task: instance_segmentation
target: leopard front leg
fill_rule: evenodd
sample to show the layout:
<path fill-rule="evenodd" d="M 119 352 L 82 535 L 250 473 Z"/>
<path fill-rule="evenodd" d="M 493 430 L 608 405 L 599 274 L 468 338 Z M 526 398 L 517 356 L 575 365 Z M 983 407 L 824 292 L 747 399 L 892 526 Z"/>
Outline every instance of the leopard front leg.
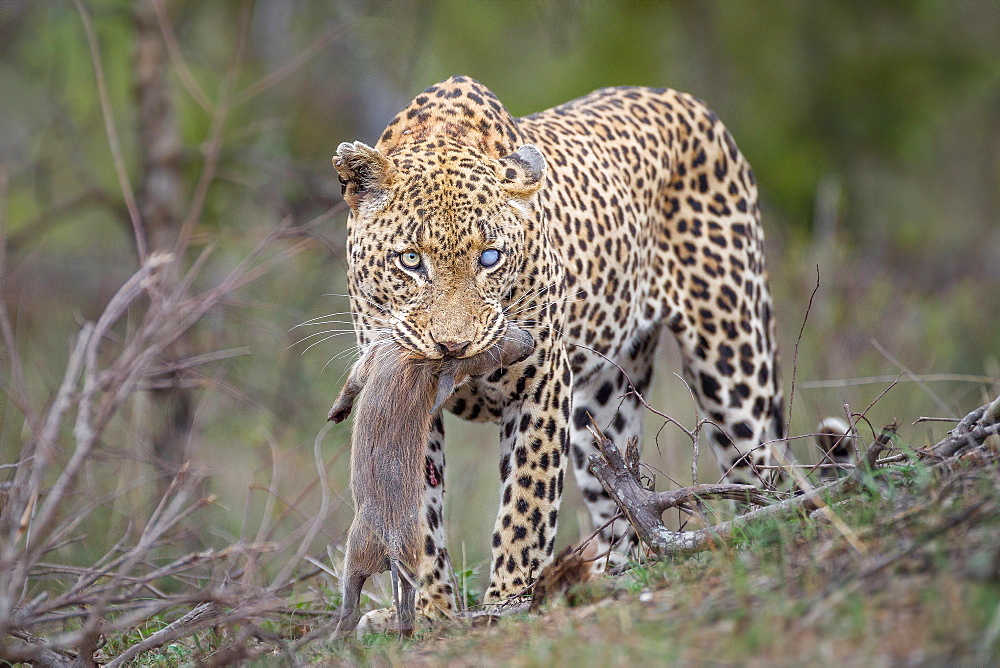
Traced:
<path fill-rule="evenodd" d="M 501 423 L 501 455 L 500 459 L 501 501 L 492 539 L 492 563 L 489 586 L 484 597 L 485 604 L 499 603 L 525 592 L 552 556 L 566 471 L 569 417 L 571 408 L 572 374 L 564 348 L 554 343 L 548 350 L 538 351 L 531 361 L 521 366 L 516 383 L 517 394 L 505 407 Z"/>
<path fill-rule="evenodd" d="M 444 440 L 444 428 L 440 413 L 432 422 L 426 455 L 424 496 L 422 509 L 424 516 L 421 525 L 424 532 L 422 543 L 423 551 L 418 571 L 419 585 L 417 604 L 417 612 L 426 619 L 434 621 L 452 617 L 456 609 L 453 569 L 446 546 L 443 507 L 445 463 Z"/>

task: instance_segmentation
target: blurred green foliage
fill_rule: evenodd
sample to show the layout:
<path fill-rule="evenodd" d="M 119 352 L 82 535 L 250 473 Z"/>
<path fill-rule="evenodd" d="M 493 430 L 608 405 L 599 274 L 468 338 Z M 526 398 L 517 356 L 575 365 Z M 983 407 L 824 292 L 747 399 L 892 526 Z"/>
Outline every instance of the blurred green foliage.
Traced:
<path fill-rule="evenodd" d="M 915 371 L 1000 376 L 1000 220 L 1000 3 L 969 0 L 858 2 L 668 2 L 439 0 L 426 2 L 173 0 L 162 3 L 190 78 L 213 104 L 228 94 L 235 102 L 225 122 L 218 172 L 209 190 L 193 253 L 214 245 L 216 266 L 202 280 L 211 281 L 284 217 L 302 226 L 340 201 L 329 159 L 340 140 L 375 141 L 383 125 L 419 90 L 456 72 L 470 75 L 490 86 L 515 115 L 528 114 L 608 85 L 634 84 L 678 87 L 706 100 L 723 117 L 756 171 L 761 190 L 788 385 L 796 335 L 820 265 L 822 282 L 796 360 L 798 381 Z M 34 397 L 41 403 L 53 395 L 77 321 L 95 317 L 137 262 L 109 150 L 86 39 L 72 2 L 0 2 L 0 163 L 9 181 L 6 203 L 8 256 L 1 294 L 13 311 Z M 198 351 L 250 345 L 251 354 L 205 371 L 212 379 L 198 395 L 200 430 L 192 451 L 223 495 L 213 532 L 222 537 L 240 532 L 238 508 L 250 494 L 255 512 L 272 467 L 283 469 L 279 487 L 289 503 L 313 478 L 311 445 L 348 360 L 325 364 L 352 345 L 342 336 L 307 350 L 295 341 L 316 330 L 290 328 L 318 315 L 346 310 L 344 283 L 343 213 L 312 228 L 315 246 L 244 291 L 226 310 L 206 318 L 190 343 Z M 133 1 L 93 0 L 85 3 L 94 19 L 116 124 L 133 185 L 141 179 L 134 86 Z M 471 563 L 484 556 L 496 469 L 469 447 L 449 460 L 476 475 L 448 474 L 453 496 L 476 496 L 475 517 L 458 519 L 452 507 L 453 539 L 469 538 Z M 169 69 L 170 96 L 183 144 L 179 166 L 189 198 L 200 175 L 213 117 L 197 102 L 175 59 Z M 989 384 L 961 383 L 922 389 L 910 384 L 894 389 L 871 420 L 972 408 Z M 809 432 L 818 417 L 850 405 L 861 410 L 884 389 L 884 385 L 797 390 L 793 433 Z M 136 429 L 143 407 L 133 405 L 108 448 L 113 463 L 144 450 Z M 19 412 L 3 396 L 0 464 L 17 457 Z M 690 415 L 688 394 L 669 373 L 660 373 L 659 398 L 674 414 Z M 346 428 L 338 432 L 332 469 L 339 494 L 346 500 Z M 231 91 L 222 86 L 233 64 L 241 10 L 249 12 L 247 42 Z M 335 540 L 351 516 L 343 507 L 328 536 Z M 484 432 L 461 431 L 462 440 L 485 441 Z M 686 464 L 678 459 L 667 468 L 682 479 Z"/>

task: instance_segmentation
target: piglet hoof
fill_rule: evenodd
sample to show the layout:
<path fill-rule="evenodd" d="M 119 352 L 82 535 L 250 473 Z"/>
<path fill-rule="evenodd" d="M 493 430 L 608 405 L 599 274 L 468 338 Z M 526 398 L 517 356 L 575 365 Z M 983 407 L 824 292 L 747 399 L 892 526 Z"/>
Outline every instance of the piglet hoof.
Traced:
<path fill-rule="evenodd" d="M 511 323 L 509 323 L 505 335 L 505 339 L 503 343 L 503 361 L 505 365 L 510 365 L 518 363 L 526 359 L 533 353 L 535 345 L 532 335 L 527 331 Z"/>
<path fill-rule="evenodd" d="M 339 397 L 330 410 L 328 414 L 327 420 L 335 423 L 339 423 L 345 420 L 351 413 L 353 406 L 353 402 L 342 401 Z"/>
<path fill-rule="evenodd" d="M 341 617 L 333 630 L 329 636 L 330 640 L 348 640 L 356 630 L 358 626 L 360 615 L 356 614 L 347 616 Z"/>

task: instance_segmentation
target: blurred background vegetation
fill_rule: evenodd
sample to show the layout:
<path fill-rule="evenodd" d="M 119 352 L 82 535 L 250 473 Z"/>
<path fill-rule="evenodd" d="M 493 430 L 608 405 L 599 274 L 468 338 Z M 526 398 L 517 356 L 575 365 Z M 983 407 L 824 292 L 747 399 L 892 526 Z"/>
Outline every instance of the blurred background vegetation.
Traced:
<path fill-rule="evenodd" d="M 704 99 L 721 115 L 756 171 L 761 192 L 771 281 L 777 302 L 786 391 L 790 386 L 796 342 L 819 271 L 819 285 L 798 348 L 792 434 L 808 434 L 821 416 L 863 410 L 906 369 L 907 374 L 867 413 L 875 429 L 896 417 L 913 446 L 935 440 L 946 426 L 908 424 L 920 415 L 962 416 L 1000 386 L 1000 4 L 991 1 L 767 2 L 288 1 L 88 0 L 80 5 L 92 19 L 125 170 L 143 208 L 160 196 L 168 238 L 189 217 L 194 233 L 185 263 L 210 247 L 214 255 L 199 280 L 209 286 L 282 220 L 291 227 L 277 251 L 307 239 L 309 245 L 209 314 L 165 361 L 226 349 L 228 357 L 178 373 L 170 385 L 135 395 L 106 433 L 85 493 L 97 499 L 125 481 L 162 474 L 166 457 L 192 460 L 219 501 L 189 521 L 184 546 L 219 545 L 262 521 L 309 515 L 319 504 L 311 447 L 350 360 L 351 336 L 295 342 L 324 328 L 295 326 L 317 316 L 345 311 L 344 213 L 329 158 L 341 140 L 375 141 L 386 122 L 422 88 L 459 72 L 487 84 L 516 116 L 535 112 L 607 85 L 674 86 Z M 41 406 L 52 399 L 66 364 L 70 340 L 83 320 L 93 319 L 139 263 L 130 220 L 109 144 L 82 15 L 73 1 L 2 0 L 0 9 L 0 179 L 5 182 L 6 262 L 0 288 L 13 320 L 32 401 Z M 496 434 L 449 421 L 448 515 L 455 567 L 483 563 L 497 499 Z M 82 562 L 106 549 L 102 536 L 121 534 L 154 492 L 139 490 L 110 501 L 85 540 L 66 547 L 58 558 Z M 335 429 L 324 445 L 338 506 L 322 540 L 338 544 L 349 523 L 347 425 Z M 667 341 L 653 403 L 693 426 L 695 409 L 677 377 L 677 356 Z M 689 480 L 690 444 L 669 428 L 646 446 L 647 459 L 681 482 Z M 23 427 L 21 411 L 7 395 L 0 395 L 0 465 L 17 461 Z M 143 107 L 142 40 L 163 51 L 159 103 Z M 171 400 L 183 443 L 163 443 L 163 428 L 152 416 Z M 561 541 L 576 540 L 579 499 L 569 491 Z M 702 454 L 702 481 L 718 475 L 709 454 Z M 801 459 L 817 460 L 804 441 L 794 446 Z M 154 211 L 143 216 L 155 248 Z M 11 380 L 5 349 L 0 383 Z"/>

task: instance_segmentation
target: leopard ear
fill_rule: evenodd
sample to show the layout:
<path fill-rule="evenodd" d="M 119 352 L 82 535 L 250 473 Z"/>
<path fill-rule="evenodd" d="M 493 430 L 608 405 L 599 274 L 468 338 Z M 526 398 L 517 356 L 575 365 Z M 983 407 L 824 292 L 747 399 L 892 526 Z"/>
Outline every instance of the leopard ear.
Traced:
<path fill-rule="evenodd" d="M 341 143 L 333 160 L 342 189 L 342 194 L 352 210 L 357 211 L 362 202 L 374 195 L 383 194 L 392 181 L 395 170 L 388 158 L 377 150 L 359 141 Z"/>
<path fill-rule="evenodd" d="M 540 151 L 532 144 L 524 144 L 515 151 L 499 160 L 500 166 L 501 183 L 511 195 L 526 199 L 535 193 L 541 186 L 546 170 L 546 160 Z"/>

